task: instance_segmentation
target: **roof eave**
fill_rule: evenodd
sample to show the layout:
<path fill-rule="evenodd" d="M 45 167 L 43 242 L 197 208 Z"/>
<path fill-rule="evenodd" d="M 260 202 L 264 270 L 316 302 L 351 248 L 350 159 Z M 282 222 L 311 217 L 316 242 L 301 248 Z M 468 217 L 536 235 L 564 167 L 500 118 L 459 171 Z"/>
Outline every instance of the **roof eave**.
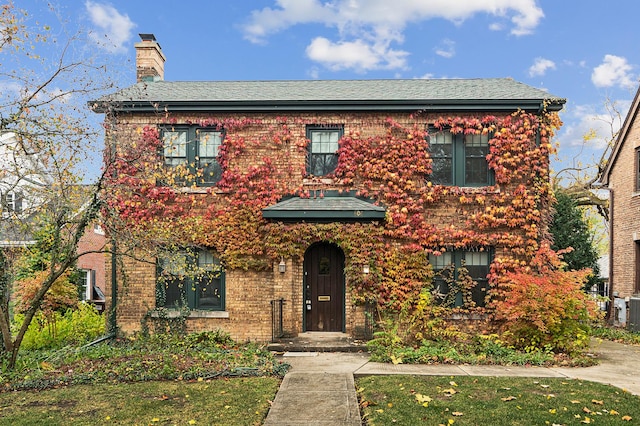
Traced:
<path fill-rule="evenodd" d="M 559 98 L 550 99 L 498 100 L 489 99 L 467 100 L 430 100 L 396 101 L 383 100 L 379 101 L 357 101 L 352 100 L 341 101 L 216 101 L 103 101 L 90 103 L 91 109 L 97 113 L 104 113 L 110 110 L 118 112 L 155 112 L 159 111 L 182 112 L 196 111 L 203 112 L 232 112 L 236 111 L 249 112 L 313 111 L 509 111 L 522 110 L 540 112 L 545 109 L 549 111 L 560 111 L 567 100 Z"/>

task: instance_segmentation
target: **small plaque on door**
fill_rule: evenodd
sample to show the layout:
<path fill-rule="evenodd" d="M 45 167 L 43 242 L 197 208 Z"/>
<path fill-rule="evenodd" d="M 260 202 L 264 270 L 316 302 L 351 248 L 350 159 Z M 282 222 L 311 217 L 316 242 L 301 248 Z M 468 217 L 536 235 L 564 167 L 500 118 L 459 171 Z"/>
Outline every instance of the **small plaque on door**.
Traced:
<path fill-rule="evenodd" d="M 318 296 L 318 301 L 321 302 L 326 301 L 330 301 L 331 299 L 331 297 L 327 295 L 328 296 Z"/>

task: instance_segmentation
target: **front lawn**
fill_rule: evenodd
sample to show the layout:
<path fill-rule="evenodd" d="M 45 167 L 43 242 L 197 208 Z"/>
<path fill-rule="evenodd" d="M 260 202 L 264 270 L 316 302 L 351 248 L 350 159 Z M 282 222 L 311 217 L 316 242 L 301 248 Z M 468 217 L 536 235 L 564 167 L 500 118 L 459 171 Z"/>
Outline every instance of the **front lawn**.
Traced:
<path fill-rule="evenodd" d="M 160 380 L 191 380 L 246 376 L 268 376 L 283 377 L 288 367 L 276 361 L 271 353 L 264 348 L 254 344 L 238 344 L 221 332 L 204 332 L 180 336 L 161 334 L 105 341 L 96 345 L 81 347 L 67 347 L 60 350 L 46 351 L 24 351 L 20 353 L 16 369 L 12 371 L 4 369 L 0 372 L 0 391 L 43 389 L 69 385 L 115 383 Z"/>
<path fill-rule="evenodd" d="M 406 376 L 368 376 L 356 379 L 362 413 L 367 425 L 412 425 L 416 424 L 439 425 L 579 425 L 583 424 L 614 425 L 629 424 L 640 420 L 640 398 L 617 388 L 593 382 L 553 378 L 476 377 Z"/>
<path fill-rule="evenodd" d="M 258 425 L 262 424 L 281 381 L 274 377 L 247 377 L 187 382 L 181 381 L 157 381 L 147 382 L 72 386 L 35 392 L 31 391 L 5 392 L 0 394 L 0 425 L 154 425 Z"/>

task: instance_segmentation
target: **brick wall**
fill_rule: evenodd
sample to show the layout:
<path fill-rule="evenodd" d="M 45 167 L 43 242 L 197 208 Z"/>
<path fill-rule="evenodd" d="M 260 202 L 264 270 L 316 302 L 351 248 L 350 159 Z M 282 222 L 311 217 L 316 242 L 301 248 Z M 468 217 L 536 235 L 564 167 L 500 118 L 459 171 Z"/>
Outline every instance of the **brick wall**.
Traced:
<path fill-rule="evenodd" d="M 186 320 L 188 331 L 196 331 L 222 329 L 230 333 L 237 340 L 267 341 L 271 340 L 271 300 L 285 299 L 283 313 L 284 331 L 286 335 L 296 335 L 303 331 L 304 302 L 303 297 L 303 259 L 287 258 L 285 274 L 278 271 L 278 261 L 273 264 L 273 270 L 260 271 L 226 270 L 226 310 L 223 314 L 208 315 L 194 315 Z M 352 113 L 323 115 L 308 113 L 289 118 L 287 124 L 292 136 L 285 155 L 277 156 L 276 163 L 281 179 L 300 179 L 306 158 L 306 152 L 298 146 L 306 139 L 306 124 L 344 124 L 345 134 L 357 129 L 364 137 L 383 134 L 387 131 L 383 118 L 390 116 L 400 123 L 410 121 L 408 114 L 386 114 L 382 117 L 364 113 Z M 140 329 L 141 322 L 150 310 L 155 307 L 155 267 L 151 258 L 149 263 L 123 259 L 125 274 L 121 274 L 118 309 L 118 326 L 123 333 L 133 333 Z M 235 133 L 249 140 L 272 137 L 275 128 L 280 128 L 281 120 L 274 114 L 246 114 L 246 118 L 260 120 L 262 125 L 249 125 Z M 120 121 L 118 128 L 119 143 L 126 143 L 136 136 L 136 128 L 164 124 L 168 121 L 162 115 L 148 114 L 125 117 L 126 121 Z M 430 216 L 436 225 L 461 227 L 465 225 L 465 213 L 456 208 L 456 202 L 442 202 L 431 206 Z M 347 334 L 356 335 L 363 330 L 365 323 L 364 308 L 353 306 L 351 294 L 345 294 L 345 326 Z M 270 153 L 268 144 L 262 146 L 247 148 L 251 155 L 244 155 L 233 163 L 233 167 L 247 168 L 260 162 L 262 157 Z M 233 118 L 238 116 L 196 114 L 179 117 L 172 116 L 174 124 L 195 123 L 205 120 Z M 224 202 L 224 194 L 216 194 L 215 189 L 213 194 L 202 194 L 209 204 Z M 432 121 L 439 117 L 420 117 L 422 122 Z M 322 186 L 326 189 L 340 189 L 325 182 Z M 299 182 L 300 186 L 312 188 L 311 182 Z"/>
<path fill-rule="evenodd" d="M 95 270 L 95 285 L 105 292 L 106 288 L 105 254 L 103 253 L 106 239 L 104 233 L 95 230 L 93 225 L 87 226 L 83 235 L 78 243 L 77 253 L 86 253 L 78 258 L 77 265 L 78 269 Z"/>
<path fill-rule="evenodd" d="M 640 194 L 635 187 L 637 168 L 635 154 L 636 148 L 640 147 L 640 121 L 636 120 L 631 126 L 624 142 L 621 146 L 616 161 L 611 170 L 609 184 L 613 194 L 613 201 L 611 205 L 611 211 L 613 219 L 610 234 L 613 239 L 613 257 L 611 290 L 618 293 L 619 297 L 628 297 L 639 291 L 636 285 L 636 276 L 638 272 L 638 266 L 636 260 L 636 251 L 640 242 Z"/>

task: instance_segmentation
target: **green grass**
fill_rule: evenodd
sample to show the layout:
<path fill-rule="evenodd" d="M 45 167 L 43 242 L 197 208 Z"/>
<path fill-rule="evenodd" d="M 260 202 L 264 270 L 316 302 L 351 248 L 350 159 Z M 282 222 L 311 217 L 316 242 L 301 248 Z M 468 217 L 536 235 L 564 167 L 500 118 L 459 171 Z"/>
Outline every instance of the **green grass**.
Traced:
<path fill-rule="evenodd" d="M 204 332 L 183 336 L 161 335 L 112 340 L 88 347 L 70 347 L 54 351 L 21 351 L 16 369 L 12 371 L 4 369 L 0 370 L 0 390 L 42 390 L 60 386 L 162 380 L 190 380 L 245 376 L 283 376 L 289 366 L 278 363 L 271 353 L 261 346 L 253 344 L 241 344 L 234 342 L 225 334 L 218 332 Z"/>
<path fill-rule="evenodd" d="M 247 377 L 241 378 L 207 380 L 188 382 L 181 381 L 163 382 L 159 381 L 123 384 L 81 385 L 41 391 L 24 391 L 0 393 L 0 425 L 98 425 L 105 424 L 130 425 L 261 425 L 268 411 L 269 401 L 274 399 L 280 382 L 277 377 Z"/>
<path fill-rule="evenodd" d="M 614 341 L 627 344 L 640 345 L 640 333 L 627 330 L 623 328 L 618 327 L 602 326 L 597 327 L 593 327 L 590 333 L 592 337 L 608 340 Z"/>
<path fill-rule="evenodd" d="M 367 376 L 355 380 L 364 417 L 367 425 L 412 425 L 416 424 L 437 425 L 555 425 L 580 425 L 584 424 L 613 425 L 632 424 L 640 419 L 640 398 L 613 387 L 593 382 L 552 378 L 524 378 L 408 376 Z"/>

